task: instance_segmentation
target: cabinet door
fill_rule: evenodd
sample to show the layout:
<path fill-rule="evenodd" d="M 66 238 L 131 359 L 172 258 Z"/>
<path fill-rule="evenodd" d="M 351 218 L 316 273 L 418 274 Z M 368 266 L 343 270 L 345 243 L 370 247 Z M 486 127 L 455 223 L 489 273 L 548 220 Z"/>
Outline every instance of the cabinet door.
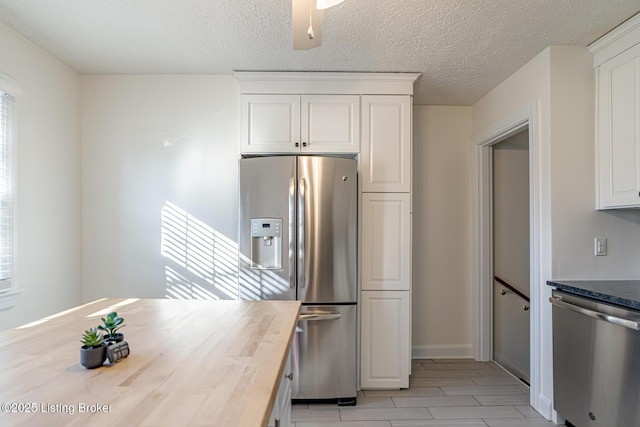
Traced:
<path fill-rule="evenodd" d="M 284 372 L 281 380 L 271 416 L 268 425 L 270 427 L 289 427 L 291 424 L 291 398 L 292 390 L 291 388 L 293 371 L 291 362 L 292 356 L 290 351 L 289 353 Z"/>
<path fill-rule="evenodd" d="M 411 284 L 411 270 L 410 193 L 363 193 L 361 208 L 361 249 L 362 290 L 410 290 Z"/>
<path fill-rule="evenodd" d="M 302 113 L 301 122 L 301 151 L 309 153 L 359 153 L 360 135 L 359 129 L 360 123 L 360 97 L 356 95 L 303 95 L 301 99 L 301 109 Z"/>
<path fill-rule="evenodd" d="M 241 135 L 241 153 L 290 153 L 299 151 L 300 135 L 300 96 L 296 95 L 243 95 L 241 99 L 242 108 L 241 113 L 242 128 Z"/>
<path fill-rule="evenodd" d="M 403 96 L 382 95 L 378 96 L 362 96 L 362 128 L 361 161 L 362 191 L 367 192 L 411 192 L 411 96 Z"/>
<path fill-rule="evenodd" d="M 633 207 L 640 207 L 640 44 L 601 64 L 598 70 L 598 99 L 597 110 L 598 120 L 597 147 L 598 209 Z"/>
<path fill-rule="evenodd" d="M 363 291 L 361 298 L 361 388 L 366 389 L 388 389 L 407 388 L 409 384 L 410 344 L 410 291 Z"/>

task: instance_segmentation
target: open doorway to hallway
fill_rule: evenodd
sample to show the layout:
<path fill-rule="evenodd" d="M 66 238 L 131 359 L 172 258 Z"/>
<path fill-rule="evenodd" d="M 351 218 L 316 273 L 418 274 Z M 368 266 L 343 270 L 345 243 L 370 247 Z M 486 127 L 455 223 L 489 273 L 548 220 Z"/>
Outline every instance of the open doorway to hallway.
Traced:
<path fill-rule="evenodd" d="M 529 130 L 525 129 L 491 146 L 492 200 L 492 227 L 493 311 L 493 360 L 517 378 L 529 385 L 530 381 L 530 252 L 529 167 Z"/>
<path fill-rule="evenodd" d="M 493 243 L 492 228 L 493 212 L 492 189 L 492 146 L 528 128 L 529 156 L 529 221 L 530 279 L 530 334 L 529 347 L 530 405 L 545 418 L 549 420 L 556 417 L 553 407 L 553 375 L 550 345 L 550 307 L 547 301 L 546 278 L 551 277 L 550 189 L 549 185 L 550 165 L 548 137 L 542 136 L 537 103 L 532 103 L 476 133 L 472 139 L 473 144 L 475 181 L 472 212 L 473 236 L 472 254 L 473 268 L 473 316 L 475 320 L 474 339 L 474 359 L 485 361 L 493 360 Z"/>

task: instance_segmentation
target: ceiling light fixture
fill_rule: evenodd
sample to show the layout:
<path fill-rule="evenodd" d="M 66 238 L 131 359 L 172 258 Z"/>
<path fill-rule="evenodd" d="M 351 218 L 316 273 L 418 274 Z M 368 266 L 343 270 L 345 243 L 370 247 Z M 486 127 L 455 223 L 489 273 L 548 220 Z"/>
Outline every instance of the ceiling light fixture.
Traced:
<path fill-rule="evenodd" d="M 323 10 L 334 6 L 343 2 L 345 0 L 317 0 L 316 3 L 316 8 L 320 10 Z"/>
<path fill-rule="evenodd" d="M 322 42 L 323 10 L 343 2 L 345 0 L 292 0 L 292 15 L 293 47 L 294 50 L 308 50 L 320 46 Z"/>

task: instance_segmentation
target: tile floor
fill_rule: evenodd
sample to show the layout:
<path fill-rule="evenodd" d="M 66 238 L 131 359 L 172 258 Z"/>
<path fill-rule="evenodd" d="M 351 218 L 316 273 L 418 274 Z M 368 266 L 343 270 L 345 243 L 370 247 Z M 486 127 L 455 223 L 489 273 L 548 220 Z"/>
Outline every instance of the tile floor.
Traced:
<path fill-rule="evenodd" d="M 554 423 L 548 422 L 529 406 L 529 388 L 512 377 L 494 363 L 477 362 L 472 360 L 413 360 L 410 389 L 390 391 L 364 391 L 359 393 L 356 407 L 339 407 L 334 404 L 294 404 L 292 410 L 293 427 L 400 427 L 435 426 L 458 427 L 551 427 Z"/>

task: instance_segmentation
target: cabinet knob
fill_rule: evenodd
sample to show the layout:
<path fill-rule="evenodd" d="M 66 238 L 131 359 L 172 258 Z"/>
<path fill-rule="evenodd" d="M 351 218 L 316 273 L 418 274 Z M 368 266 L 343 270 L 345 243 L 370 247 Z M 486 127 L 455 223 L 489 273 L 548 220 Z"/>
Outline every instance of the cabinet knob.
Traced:
<path fill-rule="evenodd" d="M 297 142 L 295 142 L 295 147 L 299 147 L 299 143 Z"/>
<path fill-rule="evenodd" d="M 524 305 L 523 308 L 524 311 L 528 311 L 529 310 L 529 306 L 528 305 Z"/>
<path fill-rule="evenodd" d="M 292 372 L 287 375 L 285 375 L 285 378 L 291 381 L 293 380 L 293 374 Z"/>
<path fill-rule="evenodd" d="M 307 142 L 303 142 L 303 147 L 306 147 L 307 146 Z"/>

